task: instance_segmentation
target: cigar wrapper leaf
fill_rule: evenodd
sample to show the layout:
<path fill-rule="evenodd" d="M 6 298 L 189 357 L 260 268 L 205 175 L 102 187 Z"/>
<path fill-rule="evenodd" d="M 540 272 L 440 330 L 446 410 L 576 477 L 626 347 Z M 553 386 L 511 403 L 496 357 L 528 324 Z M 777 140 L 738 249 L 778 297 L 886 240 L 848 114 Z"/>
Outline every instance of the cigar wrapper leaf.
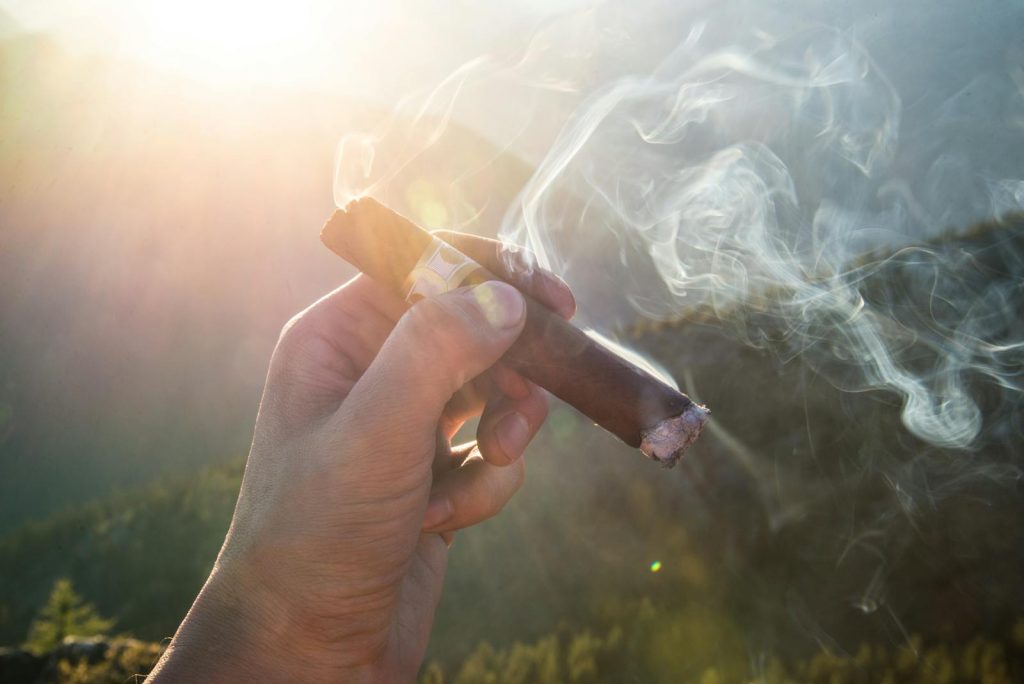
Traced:
<path fill-rule="evenodd" d="M 522 333 L 502 360 L 531 381 L 565 401 L 628 444 L 666 466 L 673 466 L 699 435 L 710 411 L 599 343 L 526 294 L 526 321 Z M 368 276 L 409 301 L 454 289 L 500 278 L 396 212 L 370 198 L 360 198 L 335 212 L 324 227 L 320 237 L 326 246 Z"/>

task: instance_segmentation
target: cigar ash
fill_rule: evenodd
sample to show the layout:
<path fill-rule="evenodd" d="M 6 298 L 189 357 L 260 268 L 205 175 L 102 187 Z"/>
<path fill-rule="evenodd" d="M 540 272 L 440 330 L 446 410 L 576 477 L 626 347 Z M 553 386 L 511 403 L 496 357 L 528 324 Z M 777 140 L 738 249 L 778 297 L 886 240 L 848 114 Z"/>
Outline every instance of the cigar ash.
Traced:
<path fill-rule="evenodd" d="M 673 467 L 689 446 L 696 441 L 711 413 L 706 407 L 696 404 L 691 404 L 680 415 L 662 420 L 653 427 L 642 431 L 640 449 L 647 457 L 660 463 L 666 467 Z"/>

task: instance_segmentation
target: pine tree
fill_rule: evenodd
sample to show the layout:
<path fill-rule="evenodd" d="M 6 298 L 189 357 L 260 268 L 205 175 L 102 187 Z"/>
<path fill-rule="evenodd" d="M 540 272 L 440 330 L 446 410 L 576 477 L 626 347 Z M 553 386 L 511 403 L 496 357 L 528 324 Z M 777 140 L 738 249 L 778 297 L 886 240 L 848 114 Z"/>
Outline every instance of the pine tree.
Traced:
<path fill-rule="evenodd" d="M 39 654 L 47 652 L 63 642 L 66 636 L 92 636 L 107 633 L 115 622 L 101 616 L 92 604 L 87 603 L 74 590 L 70 580 L 63 578 L 57 580 L 46 603 L 41 609 L 31 627 L 25 645 L 26 649 Z"/>

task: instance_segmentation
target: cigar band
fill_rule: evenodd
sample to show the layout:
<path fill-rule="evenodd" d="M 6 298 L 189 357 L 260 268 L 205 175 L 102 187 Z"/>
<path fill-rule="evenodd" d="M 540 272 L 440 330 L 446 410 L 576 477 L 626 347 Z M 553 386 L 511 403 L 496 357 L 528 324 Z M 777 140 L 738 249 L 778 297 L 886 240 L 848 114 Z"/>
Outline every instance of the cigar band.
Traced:
<path fill-rule="evenodd" d="M 449 292 L 461 286 L 471 273 L 482 268 L 479 264 L 438 238 L 434 237 L 406 279 L 406 300 L 411 303 L 423 298 Z"/>

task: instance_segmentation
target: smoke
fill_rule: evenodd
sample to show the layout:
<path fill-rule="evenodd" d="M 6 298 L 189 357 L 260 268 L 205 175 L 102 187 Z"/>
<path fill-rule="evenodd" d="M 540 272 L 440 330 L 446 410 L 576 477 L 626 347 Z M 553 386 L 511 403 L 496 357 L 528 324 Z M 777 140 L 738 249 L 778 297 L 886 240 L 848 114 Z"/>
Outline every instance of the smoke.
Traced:
<path fill-rule="evenodd" d="M 460 119 L 473 118 L 484 124 L 480 128 L 498 143 L 498 155 L 522 153 L 529 143 L 525 133 L 543 115 L 548 99 L 576 91 L 577 85 L 571 74 L 589 55 L 595 33 L 588 12 L 548 23 L 523 40 L 524 46 L 508 53 L 478 56 L 468 60 L 430 89 L 407 93 L 391 110 L 389 115 L 368 132 L 347 132 L 337 146 L 333 189 L 335 205 L 342 208 L 352 199 L 367 195 L 384 196 L 405 181 L 402 174 L 443 141 L 455 116 Z M 464 169 L 451 183 L 445 201 L 456 204 L 462 200 L 458 191 L 459 183 L 481 170 L 477 166 Z M 493 157 L 482 162 L 482 167 L 493 161 Z"/>
<path fill-rule="evenodd" d="M 1024 26 L 1024 11 L 991 2 L 936 11 L 930 3 L 788 3 L 785 15 L 741 2 L 686 7 L 651 0 L 642 4 L 602 3 L 548 17 L 515 54 L 474 58 L 439 86 L 408 98 L 372 135 L 347 137 L 340 146 L 334 193 L 339 204 L 362 192 L 403 200 L 404 173 L 459 124 L 482 131 L 505 157 L 518 155 L 532 165 L 510 197 L 496 184 L 489 207 L 502 209 L 498 236 L 530 250 L 538 265 L 565 276 L 578 296 L 581 324 L 600 330 L 601 341 L 643 365 L 644 359 L 614 337 L 638 321 L 669 321 L 679 326 L 657 356 L 680 375 L 687 393 L 712 392 L 717 378 L 696 380 L 702 359 L 718 370 L 728 367 L 717 355 L 752 349 L 777 362 L 793 385 L 771 388 L 769 418 L 752 420 L 738 413 L 755 405 L 730 386 L 734 413 L 715 404 L 708 438 L 729 454 L 745 485 L 726 475 L 707 487 L 716 466 L 691 458 L 685 486 L 717 500 L 710 520 L 728 519 L 735 530 L 762 529 L 771 539 L 759 561 L 778 557 L 786 583 L 784 611 L 820 644 L 835 644 L 828 632 L 850 618 L 821 608 L 837 595 L 857 614 L 880 614 L 905 640 L 905 611 L 892 599 L 891 586 L 913 586 L 924 571 L 907 571 L 901 560 L 933 552 L 944 582 L 949 574 L 944 537 L 968 559 L 992 552 L 1017 569 L 1016 526 L 998 540 L 980 533 L 982 514 L 967 505 L 976 501 L 1003 525 L 1020 507 L 1007 501 L 1019 481 L 1024 338 L 1024 72 L 1016 27 Z M 464 207 L 460 184 L 492 163 L 490 158 L 461 171 L 432 198 L 457 217 L 445 224 L 491 231 L 480 205 Z M 770 569 L 754 570 L 748 605 L 772 594 Z M 404 208 L 431 228 L 436 215 L 410 203 Z M 743 522 L 744 512 L 759 505 L 760 520 Z M 739 374 L 756 365 L 748 359 L 735 362 Z M 993 581 L 993 605 L 1007 602 Z"/>
<path fill-rule="evenodd" d="M 1014 318 L 1015 284 L 1006 278 L 980 282 L 964 273 L 966 256 L 941 246 L 973 223 L 1024 209 L 1024 179 L 1012 176 L 1024 126 L 1024 76 L 1013 49 L 968 55 L 958 73 L 933 53 L 917 54 L 868 21 L 836 29 L 811 18 L 749 12 L 731 24 L 729 11 L 709 12 L 680 36 L 668 29 L 667 55 L 648 69 L 634 54 L 609 67 L 608 55 L 636 41 L 629 33 L 627 9 L 611 4 L 571 11 L 547 20 L 518 53 L 471 59 L 430 91 L 409 95 L 373 133 L 347 135 L 338 147 L 334 198 L 340 207 L 359 194 L 384 194 L 408 166 L 441 140 L 453 119 L 493 120 L 498 112 L 516 111 L 496 136 L 503 152 L 530 148 L 530 129 L 551 101 L 571 113 L 507 212 L 498 234 L 509 243 L 528 246 L 540 265 L 567 276 L 578 289 L 609 295 L 648 319 L 678 319 L 709 309 L 727 331 L 747 344 L 810 363 L 844 391 L 886 390 L 900 397 L 902 423 L 912 434 L 938 447 L 975 448 L 985 424 L 973 384 L 978 378 L 1019 395 L 1021 336 L 1001 322 Z M 889 64 L 912 63 L 902 78 L 916 89 L 911 108 L 860 37 L 879 45 Z M 877 282 L 896 270 L 906 281 L 902 292 L 879 295 Z M 604 300 L 599 317 L 605 321 L 629 318 L 622 307 Z M 387 163 L 373 167 L 383 145 L 388 145 Z M 446 210 L 424 214 L 450 219 Z M 459 202 L 454 190 L 442 201 Z M 928 315 L 906 315 L 908 306 Z"/>
<path fill-rule="evenodd" d="M 506 217 L 501 236 L 513 243 L 529 245 L 543 267 L 564 273 L 586 233 L 605 229 L 618 240 L 621 273 L 656 272 L 659 282 L 645 278 L 626 295 L 638 312 L 655 319 L 676 318 L 708 307 L 750 345 L 771 347 L 822 367 L 837 361 L 860 372 L 843 374 L 841 389 L 852 392 L 884 388 L 902 398 L 902 422 L 911 433 L 937 446 L 963 448 L 974 446 L 984 422 L 969 380 L 980 376 L 1015 394 L 1020 391 L 1021 337 L 1001 338 L 999 322 L 1017 315 L 1010 304 L 1019 286 L 1001 280 L 969 287 L 961 276 L 964 256 L 927 248 L 898 249 L 937 238 L 943 230 L 1022 208 L 1021 179 L 993 177 L 989 170 L 939 147 L 925 169 L 906 167 L 909 155 L 899 147 L 904 106 L 891 81 L 858 41 L 846 33 L 819 26 L 778 37 L 759 31 L 724 49 L 707 49 L 699 26 L 651 74 L 619 78 L 592 93 L 568 123 Z M 914 305 L 932 315 L 908 319 L 900 314 L 905 301 L 869 299 L 864 289 L 874 272 L 913 261 Z M 1020 100 L 1008 73 L 1002 78 L 972 82 L 973 96 Z M 917 116 L 913 126 L 934 132 L 953 126 L 962 93 L 956 93 L 927 122 Z M 586 198 L 587 210 L 575 220 L 564 212 L 565 194 Z M 758 311 L 761 324 L 752 330 L 740 309 Z M 928 354 L 933 363 L 921 369 L 921 354 Z"/>

